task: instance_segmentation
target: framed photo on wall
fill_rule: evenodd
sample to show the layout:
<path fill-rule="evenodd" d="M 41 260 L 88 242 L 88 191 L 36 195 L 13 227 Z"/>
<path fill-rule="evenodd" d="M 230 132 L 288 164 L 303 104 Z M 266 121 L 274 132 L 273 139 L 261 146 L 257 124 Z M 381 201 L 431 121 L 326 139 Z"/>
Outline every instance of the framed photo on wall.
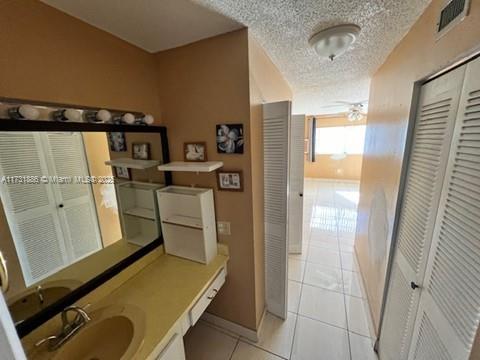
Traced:
<path fill-rule="evenodd" d="M 242 171 L 229 171 L 221 170 L 217 172 L 217 182 L 219 190 L 230 191 L 235 191 L 239 192 L 243 191 L 243 175 Z"/>
<path fill-rule="evenodd" d="M 184 161 L 195 162 L 203 162 L 207 161 L 207 152 L 206 143 L 204 142 L 187 142 L 189 143 L 184 143 Z"/>
<path fill-rule="evenodd" d="M 122 152 L 127 151 L 127 143 L 126 139 L 125 134 L 124 132 L 109 132 L 108 135 L 108 139 L 110 150 L 110 151 L 115 152 Z"/>
<path fill-rule="evenodd" d="M 131 173 L 129 168 L 120 166 L 115 166 L 115 173 L 117 178 L 119 178 L 131 180 Z"/>
<path fill-rule="evenodd" d="M 148 143 L 133 143 L 132 146 L 132 157 L 133 159 L 146 160 L 150 160 L 150 144 Z"/>
<path fill-rule="evenodd" d="M 243 124 L 221 124 L 216 126 L 216 136 L 217 152 L 223 154 L 243 154 L 244 150 L 244 143 Z"/>

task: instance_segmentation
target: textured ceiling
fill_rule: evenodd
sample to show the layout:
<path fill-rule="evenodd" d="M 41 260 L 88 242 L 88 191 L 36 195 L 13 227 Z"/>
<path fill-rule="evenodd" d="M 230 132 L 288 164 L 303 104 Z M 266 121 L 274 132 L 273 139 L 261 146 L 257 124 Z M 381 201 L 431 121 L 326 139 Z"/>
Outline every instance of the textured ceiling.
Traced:
<path fill-rule="evenodd" d="M 318 114 L 343 110 L 329 107 L 327 111 L 323 106 L 339 100 L 354 102 L 368 99 L 370 78 L 422 13 L 431 0 L 250 0 L 194 0 L 249 27 L 250 31 L 266 51 L 290 84 L 294 93 L 293 111 L 297 113 Z M 317 30 L 342 23 L 355 23 L 363 29 L 351 50 L 333 61 L 320 58 L 308 44 L 308 39 Z"/>
<path fill-rule="evenodd" d="M 74 1 L 69 0 L 41 0 L 45 3 L 92 25 L 108 32 L 149 52 L 155 52 L 176 47 L 241 28 L 242 25 L 233 20 L 192 2 L 188 0 L 81 0 Z"/>

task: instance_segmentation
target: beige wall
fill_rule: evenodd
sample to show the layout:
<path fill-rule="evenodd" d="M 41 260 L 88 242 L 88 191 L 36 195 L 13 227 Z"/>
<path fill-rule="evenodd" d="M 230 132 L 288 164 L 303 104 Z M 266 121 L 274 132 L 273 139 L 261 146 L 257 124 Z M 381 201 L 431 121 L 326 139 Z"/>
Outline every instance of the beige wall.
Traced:
<path fill-rule="evenodd" d="M 347 155 L 343 160 L 333 160 L 330 155 L 324 155 L 316 154 L 315 158 L 316 162 L 305 161 L 304 174 L 306 178 L 342 179 L 349 180 L 360 180 L 362 163 L 362 155 Z M 315 116 L 316 120 L 316 127 L 318 128 L 322 127 L 341 126 L 363 125 L 366 124 L 366 120 L 353 123 L 348 120 L 346 116 L 333 117 Z M 308 116 L 306 120 L 306 127 L 305 125 L 306 137 L 308 130 L 308 121 L 314 116 Z"/>
<path fill-rule="evenodd" d="M 385 278 L 386 258 L 390 244 L 399 184 L 407 126 L 414 82 L 445 66 L 464 53 L 480 45 L 480 0 L 473 0 L 469 17 L 438 41 L 434 40 L 434 30 L 442 0 L 434 0 L 410 31 L 389 56 L 374 76 L 371 83 L 365 153 L 362 168 L 361 189 L 355 249 L 357 253 L 375 324 L 378 326 Z M 376 243 L 369 245 L 369 223 L 378 225 L 370 230 L 380 234 L 382 229 L 386 225 L 386 236 Z M 385 213 L 372 220 L 370 212 L 374 197 L 377 208 L 382 208 L 385 201 Z M 371 254 L 373 249 L 382 249 L 382 256 L 375 261 Z"/>
<path fill-rule="evenodd" d="M 104 32 L 37 1 L 31 0 L 0 0 L 0 42 L 2 46 L 0 57 L 0 97 L 20 98 L 51 102 L 69 103 L 93 106 L 124 109 L 141 110 L 159 116 L 159 104 L 157 94 L 157 82 L 155 77 L 156 65 L 154 56 Z M 0 213 L 0 250 L 4 251 L 7 260 L 12 282 L 10 294 L 24 288 L 24 283 L 7 223 L 2 209 Z"/>
<path fill-rule="evenodd" d="M 274 102 L 288 100 L 292 100 L 292 93 L 289 85 L 264 51 L 253 37 L 249 35 L 248 39 L 250 91 L 250 133 L 252 177 L 254 233 L 255 276 L 256 298 L 256 318 L 258 327 L 265 305 L 264 232 L 264 204 L 263 189 L 264 185 L 263 166 L 263 119 L 262 104 L 266 102 Z"/>
<path fill-rule="evenodd" d="M 231 223 L 231 236 L 218 236 L 220 242 L 229 245 L 230 255 L 228 280 L 208 311 L 252 329 L 256 329 L 256 295 L 254 265 L 254 239 L 252 185 L 249 91 L 248 40 L 246 29 L 234 32 L 158 53 L 157 57 L 159 93 L 163 122 L 167 127 L 172 161 L 183 161 L 183 142 L 202 141 L 206 142 L 208 160 L 223 160 L 225 170 L 243 170 L 244 192 L 217 191 L 216 173 L 173 173 L 173 183 L 180 185 L 214 188 L 215 206 L 217 221 L 227 221 Z M 245 143 L 243 155 L 236 154 L 232 155 L 218 154 L 216 148 L 216 125 L 222 123 L 240 123 L 244 125 Z"/>

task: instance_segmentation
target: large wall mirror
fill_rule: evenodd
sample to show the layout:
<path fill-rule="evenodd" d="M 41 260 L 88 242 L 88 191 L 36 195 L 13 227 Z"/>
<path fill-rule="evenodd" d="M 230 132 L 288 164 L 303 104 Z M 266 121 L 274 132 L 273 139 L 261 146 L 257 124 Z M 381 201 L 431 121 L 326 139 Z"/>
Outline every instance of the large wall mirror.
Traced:
<path fill-rule="evenodd" d="M 39 121 L 27 121 L 22 124 L 22 132 L 14 128 L 20 126 L 9 119 L 0 125 L 0 230 L 0 250 L 5 256 L 10 277 L 9 287 L 5 295 L 12 316 L 20 335 L 24 335 L 67 305 L 73 302 L 162 242 L 154 190 L 169 183 L 168 175 L 157 170 L 157 165 L 168 161 L 168 148 L 165 128 L 152 126 L 58 123 L 49 122 L 44 128 Z"/>

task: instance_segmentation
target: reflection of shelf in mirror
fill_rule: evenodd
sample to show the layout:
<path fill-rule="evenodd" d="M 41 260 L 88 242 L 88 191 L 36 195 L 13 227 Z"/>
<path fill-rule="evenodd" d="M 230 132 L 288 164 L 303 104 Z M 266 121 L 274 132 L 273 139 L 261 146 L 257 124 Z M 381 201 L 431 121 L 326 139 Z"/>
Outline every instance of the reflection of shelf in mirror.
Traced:
<path fill-rule="evenodd" d="M 123 211 L 124 214 L 143 218 L 153 220 L 155 220 L 155 214 L 153 209 L 141 208 L 131 208 Z"/>
<path fill-rule="evenodd" d="M 210 172 L 220 168 L 224 165 L 222 161 L 195 162 L 183 162 L 177 161 L 179 162 L 172 162 L 158 166 L 158 170 L 163 171 L 198 172 Z"/>
<path fill-rule="evenodd" d="M 156 166 L 161 162 L 157 160 L 143 160 L 127 158 L 121 158 L 119 159 L 115 159 L 107 161 L 105 161 L 105 165 L 124 167 L 135 169 L 144 169 L 151 168 Z"/>
<path fill-rule="evenodd" d="M 151 238 L 142 234 L 139 234 L 139 235 L 125 239 L 130 243 L 142 246 L 144 246 L 150 243 L 156 239 Z"/>
<path fill-rule="evenodd" d="M 201 218 L 184 216 L 178 215 L 174 215 L 162 221 L 162 222 L 166 224 L 176 225 L 190 228 L 199 229 L 203 229 L 203 226 Z"/>

